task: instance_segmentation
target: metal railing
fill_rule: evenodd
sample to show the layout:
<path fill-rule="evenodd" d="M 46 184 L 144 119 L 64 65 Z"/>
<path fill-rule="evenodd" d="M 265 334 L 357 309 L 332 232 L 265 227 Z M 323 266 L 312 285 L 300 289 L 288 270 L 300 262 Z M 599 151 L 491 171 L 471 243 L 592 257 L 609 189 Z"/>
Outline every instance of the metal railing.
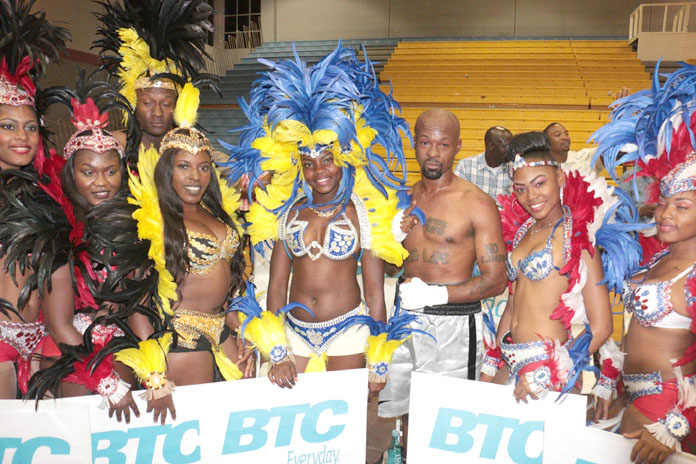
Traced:
<path fill-rule="evenodd" d="M 679 3 L 664 3 L 642 4 L 633 11 L 630 17 L 628 43 L 632 43 L 638 39 L 640 34 L 644 32 L 667 32 L 671 33 L 680 32 L 696 32 L 693 25 L 689 31 L 690 18 L 692 5 L 696 5 L 696 2 L 681 2 Z"/>

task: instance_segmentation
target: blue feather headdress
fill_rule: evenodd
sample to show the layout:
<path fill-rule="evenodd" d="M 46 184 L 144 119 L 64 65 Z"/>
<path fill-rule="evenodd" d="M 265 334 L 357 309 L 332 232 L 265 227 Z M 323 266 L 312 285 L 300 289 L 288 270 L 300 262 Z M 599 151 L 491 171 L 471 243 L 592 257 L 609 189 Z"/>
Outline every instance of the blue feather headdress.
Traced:
<path fill-rule="evenodd" d="M 314 203 L 311 190 L 302 178 L 301 155 L 315 156 L 327 149 L 333 153 L 335 163 L 342 168 L 342 179 L 336 194 L 326 205 L 340 206 L 339 216 L 355 192 L 367 203 L 372 202 L 367 213 L 378 216 L 369 218 L 372 225 L 390 220 L 386 215 L 395 211 L 399 192 L 405 191 L 406 167 L 402 144 L 403 133 L 411 139 L 407 122 L 395 114 L 401 108 L 392 97 L 381 91 L 371 62 L 367 59 L 362 63 L 357 60 L 354 50 L 342 47 L 340 42 L 336 50 L 311 67 L 301 61 L 295 50 L 295 59 L 276 63 L 260 59 L 270 69 L 254 82 L 249 103 L 241 99 L 239 103 L 250 123 L 240 130 L 239 144 L 235 146 L 220 142 L 230 153 L 229 161 L 223 165 L 228 168 L 228 181 L 233 184 L 248 175 L 249 199 L 254 201 L 248 214 L 250 236 L 254 245 L 277 239 L 277 220 L 301 198 L 306 196 L 307 202 L 301 207 L 320 206 Z M 382 258 L 398 263 L 405 254 L 400 250 L 394 254 L 395 245 L 383 243 L 383 248 L 391 248 Z M 379 248 L 379 240 L 394 239 L 372 230 L 372 249 Z M 264 185 L 262 178 L 269 175 L 271 183 Z"/>
<path fill-rule="evenodd" d="M 600 144 L 592 162 L 601 156 L 605 166 L 612 177 L 617 180 L 617 167 L 634 161 L 638 167 L 633 176 L 635 198 L 639 197 L 635 184 L 635 177 L 648 176 L 658 180 L 662 179 L 675 167 L 686 160 L 686 156 L 696 150 L 696 139 L 693 134 L 696 123 L 696 66 L 681 63 L 681 68 L 666 77 L 665 83 L 660 85 L 659 62 L 653 77 L 651 89 L 641 91 L 617 101 L 611 115 L 611 122 L 596 131 L 591 138 Z M 656 182 L 648 191 L 646 197 L 649 202 L 656 201 L 658 191 Z"/>

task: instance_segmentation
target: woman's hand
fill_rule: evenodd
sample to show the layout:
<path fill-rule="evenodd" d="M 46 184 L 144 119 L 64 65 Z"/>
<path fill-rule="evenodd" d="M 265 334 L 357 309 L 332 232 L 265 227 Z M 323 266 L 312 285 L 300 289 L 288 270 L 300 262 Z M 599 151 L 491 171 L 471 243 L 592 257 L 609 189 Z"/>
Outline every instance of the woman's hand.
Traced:
<path fill-rule="evenodd" d="M 237 364 L 238 366 L 246 363 L 244 367 L 243 374 L 243 378 L 251 378 L 255 377 L 256 360 L 255 351 L 251 346 L 247 346 L 245 342 L 239 337 L 236 339 L 238 352 L 238 357 Z"/>
<path fill-rule="evenodd" d="M 640 429 L 633 432 L 623 434 L 624 437 L 630 439 L 639 439 L 632 449 L 631 460 L 637 464 L 659 464 L 672 454 L 675 453 L 675 449 L 668 447 L 660 442 L 645 428 L 641 427 Z"/>
<path fill-rule="evenodd" d="M 405 210 L 400 224 L 402 233 L 408 235 L 411 231 L 417 224 L 419 222 L 416 216 L 412 215 L 411 214 L 416 206 L 416 201 L 414 200 L 409 207 Z"/>
<path fill-rule="evenodd" d="M 368 401 L 369 401 L 376 396 L 385 388 L 386 384 L 386 382 L 368 382 L 369 392 Z"/>
<path fill-rule="evenodd" d="M 595 408 L 594 415 L 594 421 L 595 423 L 601 420 L 605 420 L 609 418 L 609 411 L 613 401 L 597 397 L 596 398 Z"/>
<path fill-rule="evenodd" d="M 162 426 L 164 425 L 167 415 L 168 410 L 173 421 L 176 419 L 176 413 L 173 401 L 173 395 L 169 394 L 160 398 L 148 401 L 147 413 L 153 411 L 153 417 L 155 424 L 159 420 Z"/>
<path fill-rule="evenodd" d="M 283 388 L 292 388 L 298 380 L 295 363 L 291 360 L 286 360 L 271 367 L 268 373 L 268 377 L 271 382 Z"/>
<path fill-rule="evenodd" d="M 489 375 L 481 373 L 480 374 L 479 381 L 490 383 L 492 383 L 494 379 L 494 376 Z"/>
<path fill-rule="evenodd" d="M 135 417 L 139 417 L 140 415 L 138 407 L 133 398 L 131 391 L 129 390 L 120 401 L 114 404 L 110 403 L 109 414 L 109 418 L 113 417 L 115 411 L 118 423 L 122 421 L 122 414 L 125 419 L 126 424 L 130 424 L 130 411 L 132 408 Z"/>
<path fill-rule="evenodd" d="M 527 396 L 534 400 L 538 400 L 539 399 L 532 391 L 531 387 L 526 379 L 525 375 L 520 375 L 519 379 L 516 385 L 513 393 L 518 404 L 521 401 L 527 404 Z"/>

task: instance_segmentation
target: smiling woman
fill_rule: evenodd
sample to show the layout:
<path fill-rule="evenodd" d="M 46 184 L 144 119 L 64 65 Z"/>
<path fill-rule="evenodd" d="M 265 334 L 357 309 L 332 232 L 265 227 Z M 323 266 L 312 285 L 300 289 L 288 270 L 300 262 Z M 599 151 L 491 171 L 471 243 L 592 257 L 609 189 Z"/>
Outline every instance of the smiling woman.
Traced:
<path fill-rule="evenodd" d="M 645 190 L 646 204 L 656 204 L 654 215 L 657 235 L 640 238 L 644 255 L 641 264 L 624 283 L 622 295 L 625 308 L 632 316 L 624 336 L 620 355 L 601 374 L 615 384 L 621 380 L 624 386 L 623 395 L 603 397 L 602 419 L 606 418 L 609 411 L 625 410 L 615 418 L 624 437 L 637 439 L 630 458 L 636 462 L 663 462 L 670 454 L 683 449 L 693 453 L 696 449 L 696 157 L 696 144 L 693 135 L 696 130 L 696 92 L 692 84 L 696 78 L 696 67 L 684 64 L 672 74 L 661 74 L 664 83 L 657 79 L 660 70 L 656 69 L 652 88 L 624 98 L 612 111 L 611 122 L 597 131 L 598 151 L 611 174 L 620 163 L 630 163 L 636 175 L 652 181 Z M 613 400 L 616 407 L 609 409 L 608 403 Z"/>
<path fill-rule="evenodd" d="M 39 121 L 35 111 L 30 105 L 15 106 L 0 104 L 0 169 L 17 169 L 32 163 L 38 151 L 40 137 L 39 132 Z"/>
<path fill-rule="evenodd" d="M 553 157 L 547 136 L 539 131 L 514 136 L 509 145 L 509 154 L 512 159 L 513 195 L 498 197 L 505 208 L 501 215 L 508 252 L 508 277 L 511 282 L 511 294 L 497 330 L 497 340 L 489 346 L 481 379 L 491 381 L 501 363 L 507 367 L 496 380 L 505 384 L 509 379 L 516 383 L 514 393 L 518 402 L 543 397 L 550 391 L 567 392 L 580 387 L 579 374 L 589 357 L 603 345 L 613 330 L 607 285 L 616 288 L 622 280 L 605 274 L 603 263 L 630 262 L 630 257 L 638 254 L 637 244 L 624 229 L 612 236 L 620 246 L 601 241 L 608 219 L 604 219 L 605 211 L 614 222 L 611 205 L 625 208 L 603 179 L 598 179 L 593 172 L 565 171 Z M 584 325 L 584 331 L 576 338 L 571 331 L 572 325 Z M 598 246 L 603 245 L 604 260 Z"/>
<path fill-rule="evenodd" d="M 147 388 L 148 411 L 154 411 L 154 420 L 164 422 L 169 414 L 174 419 L 176 412 L 172 395 L 175 385 L 190 385 L 222 380 L 235 380 L 253 375 L 254 362 L 251 351 L 236 336 L 238 321 L 236 312 L 228 310 L 229 299 L 239 295 L 244 285 L 244 238 L 238 217 L 239 195 L 221 179 L 211 160 L 212 147 L 208 139 L 194 127 L 200 92 L 188 82 L 181 90 L 174 115 L 180 127 L 166 133 L 159 148 L 160 155 L 155 149 L 141 150 L 138 163 L 139 176 L 131 175 L 132 202 L 139 207 L 133 215 L 138 220 L 139 236 L 151 241 L 149 254 L 155 258 L 155 268 L 158 272 L 158 304 L 162 321 L 167 328 L 167 334 L 158 333 L 156 325 L 143 314 L 133 314 L 127 322 L 140 340 L 138 346 L 118 352 L 116 356 L 133 369 Z M 149 344 L 156 344 L 157 360 L 147 362 L 159 365 L 156 371 L 145 370 L 137 359 L 148 359 L 154 351 L 143 348 Z M 172 344 L 171 334 L 174 330 L 179 335 Z"/>

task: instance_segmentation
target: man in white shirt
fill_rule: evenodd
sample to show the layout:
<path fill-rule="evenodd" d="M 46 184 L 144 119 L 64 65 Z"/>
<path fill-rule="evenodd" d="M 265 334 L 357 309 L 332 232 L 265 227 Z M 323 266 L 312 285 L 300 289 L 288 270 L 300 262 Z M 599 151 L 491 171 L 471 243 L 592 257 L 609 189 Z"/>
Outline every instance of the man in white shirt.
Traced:
<path fill-rule="evenodd" d="M 487 130 L 484 137 L 485 147 L 485 152 L 474 156 L 462 159 L 457 165 L 454 172 L 458 176 L 472 183 L 495 200 L 499 194 L 507 195 L 511 192 L 512 182 L 509 173 L 509 161 L 507 157 L 507 148 L 512 135 L 508 129 L 495 125 Z"/>

